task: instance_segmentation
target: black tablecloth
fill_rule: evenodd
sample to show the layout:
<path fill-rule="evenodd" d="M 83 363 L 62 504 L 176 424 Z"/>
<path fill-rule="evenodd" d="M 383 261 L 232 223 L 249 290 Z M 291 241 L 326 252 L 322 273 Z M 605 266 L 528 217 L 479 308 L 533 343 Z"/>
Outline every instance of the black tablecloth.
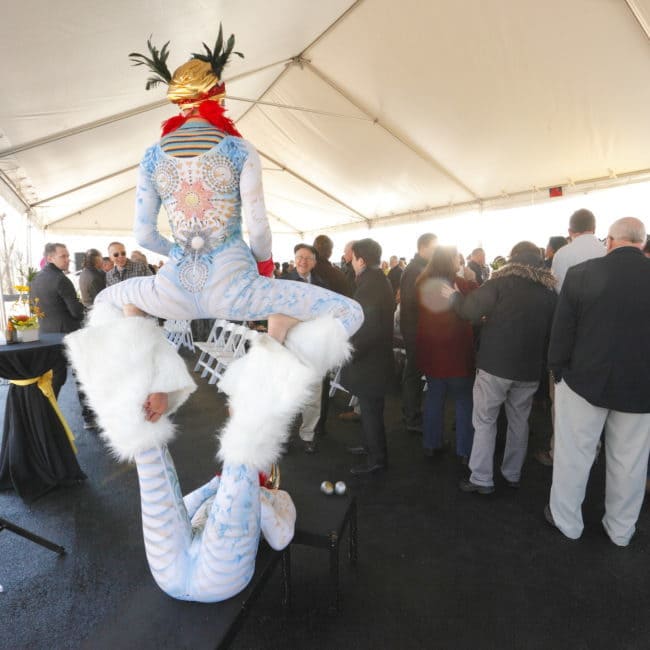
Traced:
<path fill-rule="evenodd" d="M 57 486 L 73 484 L 86 478 L 78 463 L 62 424 L 49 402 L 36 383 L 26 386 L 10 385 L 7 396 L 0 461 L 0 489 L 14 489 L 25 501 L 32 501 Z M 13 380 L 34 378 L 40 376 L 60 363 L 63 356 L 62 334 L 41 334 L 40 342 L 0 345 L 0 377 Z"/>

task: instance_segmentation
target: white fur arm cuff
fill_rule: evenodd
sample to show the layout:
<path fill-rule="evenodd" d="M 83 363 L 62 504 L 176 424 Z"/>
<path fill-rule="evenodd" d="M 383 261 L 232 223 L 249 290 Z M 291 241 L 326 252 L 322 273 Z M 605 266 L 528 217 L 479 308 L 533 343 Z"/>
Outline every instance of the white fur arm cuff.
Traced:
<path fill-rule="evenodd" d="M 165 445 L 174 437 L 174 427 L 168 416 L 180 406 L 196 388 L 183 360 L 168 343 L 161 329 L 153 320 L 138 317 L 92 318 L 90 326 L 69 335 L 65 339 L 70 359 L 89 402 L 96 415 L 104 437 L 117 457 L 122 460 L 132 460 L 135 454 L 151 447 Z M 150 393 L 164 392 L 169 394 L 169 410 L 156 423 L 146 421 L 143 406 Z"/>

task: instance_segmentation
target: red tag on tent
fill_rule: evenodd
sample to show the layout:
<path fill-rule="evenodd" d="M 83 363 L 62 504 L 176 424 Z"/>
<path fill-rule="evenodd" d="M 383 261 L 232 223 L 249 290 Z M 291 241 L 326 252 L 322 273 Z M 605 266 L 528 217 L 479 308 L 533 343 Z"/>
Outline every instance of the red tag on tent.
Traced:
<path fill-rule="evenodd" d="M 549 196 L 550 198 L 559 197 L 563 196 L 563 190 L 562 186 L 555 186 L 557 187 L 553 187 L 549 188 Z"/>

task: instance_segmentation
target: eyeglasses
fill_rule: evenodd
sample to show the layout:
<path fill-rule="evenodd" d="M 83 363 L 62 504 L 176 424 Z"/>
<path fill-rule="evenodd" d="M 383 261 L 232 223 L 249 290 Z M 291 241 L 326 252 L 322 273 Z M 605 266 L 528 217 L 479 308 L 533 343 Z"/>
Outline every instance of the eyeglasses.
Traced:
<path fill-rule="evenodd" d="M 120 251 L 122 252 L 117 252 L 113 253 L 113 257 L 117 258 L 118 257 L 126 257 L 126 252 L 124 251 Z"/>
<path fill-rule="evenodd" d="M 314 261 L 315 258 L 312 256 L 296 256 L 295 259 L 296 262 L 301 261 Z"/>

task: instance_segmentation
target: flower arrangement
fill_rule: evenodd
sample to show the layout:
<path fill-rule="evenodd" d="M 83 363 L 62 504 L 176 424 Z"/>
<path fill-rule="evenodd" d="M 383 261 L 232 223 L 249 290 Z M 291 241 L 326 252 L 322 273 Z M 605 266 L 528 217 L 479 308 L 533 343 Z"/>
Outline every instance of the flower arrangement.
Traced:
<path fill-rule="evenodd" d="M 29 287 L 22 285 L 15 285 L 15 290 L 19 292 L 20 296 L 12 308 L 8 320 L 8 329 L 18 331 L 38 329 L 39 325 L 39 319 L 44 318 L 45 314 L 40 308 L 38 304 L 39 300 L 38 298 L 31 300 L 28 297 Z"/>

